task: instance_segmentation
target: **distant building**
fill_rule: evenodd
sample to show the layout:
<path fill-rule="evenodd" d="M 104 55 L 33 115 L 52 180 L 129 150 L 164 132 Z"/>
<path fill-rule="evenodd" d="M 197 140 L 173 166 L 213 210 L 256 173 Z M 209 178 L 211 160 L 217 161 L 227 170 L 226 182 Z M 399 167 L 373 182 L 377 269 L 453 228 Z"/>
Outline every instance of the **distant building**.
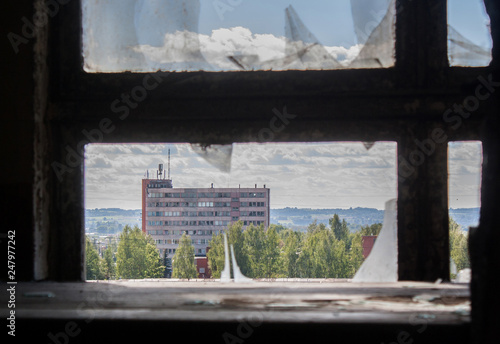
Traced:
<path fill-rule="evenodd" d="M 211 272 L 208 265 L 208 261 L 207 257 L 195 257 L 196 268 L 198 273 L 198 277 L 196 278 L 202 279 L 207 278 L 211 278 Z"/>
<path fill-rule="evenodd" d="M 245 228 L 251 224 L 258 225 L 263 224 L 266 229 L 269 225 L 270 219 L 270 189 L 264 187 L 258 189 L 256 184 L 254 188 L 214 188 L 213 183 L 211 188 L 174 188 L 171 179 L 161 179 L 161 165 L 156 179 L 142 179 L 142 230 L 153 237 L 162 257 L 166 252 L 171 259 L 184 233 L 190 236 L 195 249 L 195 255 L 201 257 L 206 256 L 207 247 L 212 236 L 219 233 L 232 223 L 241 220 Z"/>
<path fill-rule="evenodd" d="M 363 255 L 365 259 L 367 258 L 371 251 L 373 247 L 376 240 L 377 236 L 362 236 Z"/>

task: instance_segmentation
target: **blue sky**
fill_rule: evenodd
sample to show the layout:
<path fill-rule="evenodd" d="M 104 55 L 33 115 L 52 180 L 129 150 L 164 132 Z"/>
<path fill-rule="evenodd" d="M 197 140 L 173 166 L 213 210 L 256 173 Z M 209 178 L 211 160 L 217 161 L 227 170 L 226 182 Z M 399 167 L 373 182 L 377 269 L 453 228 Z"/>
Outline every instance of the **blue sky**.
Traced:
<path fill-rule="evenodd" d="M 86 208 L 118 207 L 128 209 L 139 209 L 141 205 L 141 179 L 145 177 L 146 170 L 155 175 L 159 163 L 167 164 L 167 151 L 171 149 L 171 176 L 175 187 L 210 187 L 211 183 L 216 187 L 253 187 L 256 183 L 260 188 L 264 184 L 271 189 L 271 207 L 330 208 L 369 207 L 383 209 L 385 202 L 397 196 L 396 179 L 396 142 L 378 142 L 368 151 L 361 142 L 341 143 L 301 143 L 237 144 L 233 146 L 230 173 L 221 172 L 194 152 L 189 144 L 112 144 L 88 145 L 86 149 L 85 180 Z M 465 143 L 459 142 L 450 145 L 449 163 L 450 206 L 454 208 L 463 207 L 478 207 L 481 164 L 481 146 L 477 142 Z"/>
<path fill-rule="evenodd" d="M 330 55 L 344 66 L 350 66 L 365 41 L 356 36 L 353 23 L 357 23 L 358 33 L 367 37 L 383 17 L 391 0 L 318 0 L 314 1 L 286 0 L 210 0 L 200 1 L 199 16 L 189 6 L 197 6 L 198 1 L 186 2 L 188 10 L 182 12 L 181 0 L 176 0 L 170 3 L 166 0 L 118 0 L 102 2 L 86 0 L 84 4 L 84 52 L 87 72 L 109 72 L 127 70 L 135 71 L 166 70 L 234 70 L 240 68 L 228 60 L 228 56 L 241 55 L 245 56 L 258 55 L 261 61 L 279 60 L 285 56 L 285 9 L 291 4 L 305 26 L 317 39 Z M 487 25 L 488 21 L 482 0 L 449 0 L 449 24 L 468 40 L 489 50 L 491 46 Z M 293 64 L 285 66 L 273 64 L 273 69 L 311 69 L 326 68 L 317 61 L 316 65 Z M 384 47 L 376 53 L 394 55 L 389 46 L 378 40 L 379 47 Z M 188 39 L 184 35 L 184 30 L 198 32 Z M 251 68 L 259 69 L 261 65 L 253 63 Z M 457 64 L 469 64 L 457 60 Z M 384 38 L 390 34 L 384 31 Z M 480 65 L 485 62 L 475 62 Z"/>
<path fill-rule="evenodd" d="M 216 1 L 202 1 L 201 6 L 199 27 L 200 33 L 209 34 L 213 30 L 222 27 L 230 27 L 241 26 L 250 28 L 252 32 L 261 34 L 270 33 L 277 36 L 284 35 L 284 29 L 285 21 L 284 10 L 289 4 L 293 6 L 305 24 L 316 36 L 322 44 L 330 46 L 340 45 L 347 47 L 356 43 L 352 21 L 350 0 L 318 0 L 314 1 L 292 0 L 222 0 L 221 3 L 229 5 L 218 12 L 222 13 L 222 20 L 215 8 Z M 485 23 L 487 19 L 482 0 L 448 0 L 448 19 L 450 24 L 467 38 L 479 45 L 488 47 L 491 45 Z"/>
<path fill-rule="evenodd" d="M 305 24 L 316 36 L 323 45 L 341 45 L 347 47 L 355 44 L 355 40 L 349 0 L 342 0 L 330 1 L 326 0 L 316 1 L 280 0 L 265 1 L 261 0 L 237 0 L 232 2 L 240 5 L 230 6 L 233 10 L 219 11 L 223 13 L 222 19 L 215 9 L 216 1 L 202 1 L 199 27 L 200 33 L 210 34 L 212 30 L 222 27 L 230 27 L 241 26 L 249 28 L 254 34 L 264 34 L 268 33 L 278 36 L 284 36 L 285 16 L 284 11 L 289 5 L 293 6 Z M 231 2 L 221 1 L 228 4 Z"/>

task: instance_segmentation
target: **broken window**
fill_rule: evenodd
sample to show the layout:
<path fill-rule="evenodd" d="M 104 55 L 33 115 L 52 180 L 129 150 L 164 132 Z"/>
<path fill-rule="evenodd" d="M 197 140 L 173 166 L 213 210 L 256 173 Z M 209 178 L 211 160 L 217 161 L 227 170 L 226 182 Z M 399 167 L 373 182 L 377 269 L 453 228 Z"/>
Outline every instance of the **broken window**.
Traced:
<path fill-rule="evenodd" d="M 147 0 L 82 0 L 82 12 L 84 69 L 89 72 L 199 71 L 276 70 L 340 69 L 345 68 L 379 68 L 394 66 L 395 0 L 342 0 L 326 2 L 321 1 L 308 2 L 295 0 L 266 2 L 262 0 L 251 1 Z"/>
<path fill-rule="evenodd" d="M 233 144 L 226 161 L 220 165 L 214 164 L 214 159 L 200 154 L 188 144 L 142 144 L 138 145 L 122 144 L 90 144 L 86 146 L 85 177 L 86 208 L 124 208 L 141 210 L 141 180 L 157 173 L 151 170 L 167 159 L 166 151 L 171 150 L 171 184 L 175 187 L 169 192 L 155 188 L 155 192 L 170 198 L 177 188 L 209 188 L 212 183 L 234 189 L 229 192 L 211 192 L 212 197 L 224 198 L 239 193 L 243 210 L 229 202 L 198 201 L 195 205 L 208 210 L 188 211 L 186 202 L 164 202 L 164 209 L 147 205 L 143 214 L 156 217 L 154 221 L 146 221 L 144 230 L 152 236 L 162 254 L 170 252 L 178 245 L 180 235 L 185 232 L 198 238 L 194 243 L 196 252 L 205 252 L 214 233 L 225 231 L 232 222 L 242 220 L 244 228 L 250 225 L 257 226 L 268 223 L 262 219 L 268 215 L 270 223 L 305 234 L 309 231 L 331 229 L 330 220 L 337 212 L 345 223 L 349 232 L 353 234 L 361 230 L 363 226 L 383 222 L 386 202 L 397 197 L 396 176 L 397 144 L 393 142 L 376 142 L 368 147 L 360 142 L 321 143 L 249 143 Z M 86 234 L 99 241 L 102 234 L 97 229 L 90 213 L 86 212 Z M 271 190 L 270 215 L 264 208 L 268 201 L 259 200 L 267 195 L 262 191 L 253 192 L 256 182 L 258 187 L 265 184 Z M 121 219 L 122 225 L 137 225 L 143 227 L 139 216 L 134 219 Z M 180 211 L 168 211 L 168 205 L 180 203 Z M 392 254 L 396 257 L 397 247 L 393 246 Z M 120 231 L 105 234 L 118 236 Z M 226 164 L 230 166 L 229 172 L 224 171 Z M 107 178 L 116 174 L 116 180 Z M 350 242 L 344 248 L 349 252 Z M 198 197 L 206 191 L 199 190 Z M 137 165 L 135 161 L 141 161 L 143 165 Z"/>
<path fill-rule="evenodd" d="M 471 67 L 488 66 L 492 58 L 491 54 L 492 42 L 490 28 L 489 18 L 486 13 L 483 1 L 477 0 L 472 1 L 452 0 L 448 0 L 448 51 L 449 61 L 451 66 L 464 66 Z"/>
<path fill-rule="evenodd" d="M 481 174 L 482 156 L 482 144 L 478 141 L 455 141 L 448 144 L 448 152 L 449 186 L 448 194 L 450 223 L 449 224 L 450 268 L 450 273 L 452 280 L 459 282 L 470 282 L 470 259 L 468 249 L 468 244 L 469 232 L 471 228 L 479 226 L 480 204 Z"/>
<path fill-rule="evenodd" d="M 480 141 L 454 141 L 449 143 L 448 149 L 449 155 L 448 167 L 449 169 L 449 207 L 453 209 L 466 208 L 472 208 L 479 209 L 480 205 L 481 172 L 482 160 L 482 145 Z M 477 211 L 475 219 L 470 226 L 477 226 L 479 222 L 479 214 Z"/>

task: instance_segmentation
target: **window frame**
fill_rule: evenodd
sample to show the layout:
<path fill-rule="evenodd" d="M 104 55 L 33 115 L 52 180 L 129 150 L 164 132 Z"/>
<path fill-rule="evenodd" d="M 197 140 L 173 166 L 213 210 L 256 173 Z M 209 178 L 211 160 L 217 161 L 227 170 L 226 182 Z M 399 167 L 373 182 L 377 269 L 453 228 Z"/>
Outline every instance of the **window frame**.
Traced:
<path fill-rule="evenodd" d="M 270 141 L 288 142 L 333 141 L 373 141 L 384 140 L 397 142 L 399 159 L 407 158 L 416 148 L 415 139 L 428 138 L 434 128 L 441 128 L 449 141 L 468 140 L 481 140 L 480 125 L 487 111 L 483 106 L 459 130 L 451 130 L 442 119 L 443 111 L 461 101 L 474 90 L 478 76 L 491 74 L 491 67 L 469 68 L 448 66 L 446 0 L 398 0 L 397 5 L 396 30 L 396 61 L 394 67 L 383 69 L 330 70 L 326 71 L 232 72 L 84 73 L 81 51 L 81 1 L 72 1 L 60 7 L 58 15 L 52 17 L 39 44 L 47 43 L 48 50 L 38 54 L 37 64 L 47 75 L 49 101 L 42 116 L 47 124 L 37 129 L 50 138 L 46 144 L 35 149 L 35 164 L 40 167 L 47 187 L 40 190 L 44 200 L 35 204 L 35 244 L 43 248 L 35 250 L 35 278 L 63 281 L 84 281 L 84 240 L 83 149 L 85 143 L 116 143 L 145 142 L 181 142 L 211 144 L 259 141 L 259 131 L 268 127 L 275 113 L 287 111 L 296 116 L 281 132 L 276 132 Z M 398 178 L 398 266 L 400 280 L 430 281 L 449 278 L 447 176 L 447 141 L 407 178 Z M 162 81 L 122 119 L 112 106 L 114 102 L 145 83 L 146 78 Z M 54 172 L 54 163 L 66 164 L 70 171 L 61 178 Z M 68 152 L 77 152 L 74 167 L 68 167 Z M 101 135 L 89 135 L 92 131 L 100 129 Z M 48 219 L 42 212 L 48 210 Z"/>

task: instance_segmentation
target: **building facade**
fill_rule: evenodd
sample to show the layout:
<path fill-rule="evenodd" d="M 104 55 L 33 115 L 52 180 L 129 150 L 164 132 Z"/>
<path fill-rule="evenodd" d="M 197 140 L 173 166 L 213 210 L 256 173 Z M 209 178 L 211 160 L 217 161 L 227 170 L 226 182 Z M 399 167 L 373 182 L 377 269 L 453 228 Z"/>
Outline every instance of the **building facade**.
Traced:
<path fill-rule="evenodd" d="M 377 238 L 377 236 L 362 236 L 362 240 L 363 254 L 364 259 L 366 259 L 369 255 L 371 252 L 375 242 Z"/>
<path fill-rule="evenodd" d="M 232 223 L 242 220 L 244 228 L 251 224 L 269 226 L 270 214 L 270 189 L 265 187 L 243 188 L 173 188 L 172 181 L 168 179 L 142 179 L 142 230 L 153 237 L 162 257 L 166 252 L 169 257 L 173 256 L 181 238 L 184 233 L 190 236 L 195 249 L 195 256 L 205 256 L 210 239 L 215 235 L 223 231 Z"/>

